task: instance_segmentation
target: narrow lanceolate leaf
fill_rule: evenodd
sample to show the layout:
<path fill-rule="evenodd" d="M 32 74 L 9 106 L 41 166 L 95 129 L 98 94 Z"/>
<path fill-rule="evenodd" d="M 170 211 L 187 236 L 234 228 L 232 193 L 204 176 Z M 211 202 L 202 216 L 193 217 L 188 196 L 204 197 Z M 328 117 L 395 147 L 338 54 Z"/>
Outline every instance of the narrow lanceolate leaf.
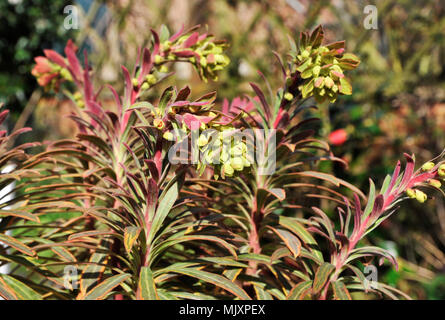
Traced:
<path fill-rule="evenodd" d="M 8 286 L 1 276 L 0 277 L 0 297 L 1 297 L 6 300 L 18 300 L 18 298 L 16 294 L 13 289 Z"/>
<path fill-rule="evenodd" d="M 70 262 L 75 262 L 76 260 L 76 258 L 72 255 L 70 251 L 65 248 L 57 246 L 53 246 L 52 248 L 51 246 L 51 250 L 60 257 L 63 261 Z"/>
<path fill-rule="evenodd" d="M 142 267 L 140 273 L 137 294 L 137 299 L 140 300 L 159 300 L 159 299 L 156 288 L 151 269 L 148 267 Z"/>
<path fill-rule="evenodd" d="M 281 239 L 292 253 L 295 258 L 299 256 L 301 252 L 301 243 L 296 236 L 291 233 L 288 231 L 281 229 L 277 229 L 270 227 Z"/>
<path fill-rule="evenodd" d="M 243 300 L 251 300 L 251 299 L 246 292 L 234 283 L 229 280 L 225 277 L 219 275 L 204 271 L 196 269 L 190 268 L 175 268 L 171 267 L 173 273 L 174 272 L 190 276 L 205 282 L 211 283 L 230 292 L 239 298 Z"/>
<path fill-rule="evenodd" d="M 163 222 L 167 216 L 175 202 L 178 196 L 179 192 L 178 188 L 179 188 L 178 182 L 176 182 L 167 189 L 169 190 L 164 190 L 163 194 L 161 195 L 157 210 L 156 211 L 155 216 L 153 220 L 152 228 L 149 237 L 149 243 L 153 239 L 157 231 L 160 229 Z"/>
<path fill-rule="evenodd" d="M 127 253 L 130 253 L 134 244 L 136 241 L 140 233 L 141 229 L 141 228 L 134 226 L 129 226 L 131 227 L 126 227 L 124 233 L 124 245 Z"/>
<path fill-rule="evenodd" d="M 0 210 L 0 217 L 14 216 L 17 217 L 28 220 L 36 222 L 40 222 L 39 217 L 35 215 L 25 211 L 13 210 Z"/>
<path fill-rule="evenodd" d="M 311 289 L 312 285 L 312 281 L 304 281 L 295 285 L 289 293 L 287 297 L 287 300 L 301 300 L 308 294 Z"/>
<path fill-rule="evenodd" d="M 315 277 L 313 285 L 313 289 L 314 293 L 318 293 L 324 286 L 328 280 L 331 273 L 335 270 L 335 266 L 329 263 L 325 262 L 320 266 L 315 275 Z"/>
<path fill-rule="evenodd" d="M 85 295 L 85 293 L 95 285 L 98 281 L 105 269 L 105 265 L 109 256 L 107 254 L 95 252 L 91 257 L 89 261 L 90 263 L 85 268 L 82 273 L 80 283 L 80 295 Z M 103 239 L 100 247 L 106 250 L 108 249 L 109 241 L 108 239 Z"/>
<path fill-rule="evenodd" d="M 339 281 L 336 281 L 332 283 L 332 287 L 334 292 L 334 296 L 336 299 L 343 300 L 352 300 L 351 296 L 350 296 L 349 292 L 343 282 Z"/>
<path fill-rule="evenodd" d="M 30 256 L 35 256 L 36 252 L 32 249 L 26 245 L 14 238 L 10 236 L 4 234 L 0 234 L 0 242 L 1 242 L 21 252 Z"/>
<path fill-rule="evenodd" d="M 32 289 L 20 281 L 11 276 L 4 274 L 0 276 L 0 288 L 3 282 L 4 283 L 5 283 L 7 287 L 11 289 L 14 293 L 15 296 L 20 300 L 40 300 L 42 299 L 41 295 L 36 292 Z"/>
<path fill-rule="evenodd" d="M 112 290 L 123 282 L 131 277 L 131 275 L 129 274 L 123 273 L 125 274 L 121 274 L 113 276 L 109 278 L 108 278 L 96 286 L 83 297 L 83 300 L 101 300 L 105 299 Z"/>
<path fill-rule="evenodd" d="M 291 218 L 283 216 L 279 216 L 279 224 L 289 230 L 296 234 L 310 249 L 319 258 L 322 263 L 323 257 L 321 252 L 318 248 L 318 245 L 316 241 L 303 225 L 296 221 Z"/>

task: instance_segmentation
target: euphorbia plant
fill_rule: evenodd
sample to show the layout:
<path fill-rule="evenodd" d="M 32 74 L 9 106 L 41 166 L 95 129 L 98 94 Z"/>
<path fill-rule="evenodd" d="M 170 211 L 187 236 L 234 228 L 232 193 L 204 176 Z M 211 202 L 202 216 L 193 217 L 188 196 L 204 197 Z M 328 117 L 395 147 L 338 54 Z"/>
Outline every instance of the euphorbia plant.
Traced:
<path fill-rule="evenodd" d="M 254 97 L 240 98 L 218 105 L 215 91 L 191 100 L 191 88 L 166 87 L 159 99 L 149 100 L 146 93 L 172 74 L 168 72 L 171 62 L 187 62 L 193 65 L 202 79 L 217 80 L 217 75 L 230 61 L 224 52 L 226 45 L 206 33 L 200 34 L 197 27 L 171 35 L 164 29 L 160 36 L 154 30 L 151 47 L 140 51 L 140 60 L 131 72 L 123 66 L 124 90 L 120 95 L 112 86 L 107 86 L 115 104 L 114 110 L 105 110 L 101 102 L 106 91 L 94 86 L 94 74 L 85 54 L 81 64 L 75 45 L 70 40 L 65 49 L 66 58 L 51 50 L 45 51 L 45 57 L 38 57 L 33 72 L 41 85 L 57 90 L 63 89 L 77 107 L 71 116 L 78 126 L 78 135 L 73 139 L 64 139 L 46 144 L 43 152 L 27 157 L 22 148 L 9 150 L 3 164 L 19 151 L 23 156 L 14 174 L 2 177 L 2 188 L 14 177 L 19 181 L 14 211 L 2 210 L 2 215 L 9 217 L 0 224 L 13 235 L 0 234 L 6 246 L 0 253 L 0 262 L 13 264 L 9 275 L 0 275 L 0 295 L 7 299 L 24 298 L 107 299 L 256 299 L 351 299 L 350 291 L 368 291 L 363 272 L 353 262 L 371 256 L 381 256 L 395 262 L 389 253 L 380 248 L 360 245 L 363 238 L 392 213 L 399 201 L 408 197 L 424 202 L 427 196 L 420 188 L 428 185 L 438 190 L 445 168 L 441 163 L 427 163 L 414 173 L 414 159 L 409 156 L 403 176 L 398 163 L 392 177 L 388 177 L 378 194 L 371 180 L 369 196 L 345 181 L 317 170 L 320 161 L 343 161 L 332 154 L 328 143 L 315 138 L 314 124 L 321 119 L 311 117 L 312 97 L 319 103 L 336 100 L 339 95 L 352 94 L 352 88 L 344 73 L 360 65 L 357 57 L 345 51 L 345 42 L 325 44 L 321 25 L 310 34 L 302 33 L 298 44 L 291 42 L 291 51 L 285 62 L 277 55 L 283 78 L 282 87 L 267 97 L 258 85 L 251 83 Z M 396 299 L 401 293 L 382 283 L 369 289 Z M 326 214 L 322 205 L 326 200 L 339 204 L 339 220 Z M 188 149 L 176 159 L 174 150 L 183 143 L 196 148 L 197 156 Z M 301 193 L 311 189 L 307 195 L 320 205 L 309 208 Z M 231 141 L 238 133 L 244 133 L 244 139 Z M 349 193 L 339 187 L 345 187 L 354 193 L 351 201 Z M 262 159 L 253 159 L 251 151 Z M 341 227 L 336 231 L 335 222 Z"/>

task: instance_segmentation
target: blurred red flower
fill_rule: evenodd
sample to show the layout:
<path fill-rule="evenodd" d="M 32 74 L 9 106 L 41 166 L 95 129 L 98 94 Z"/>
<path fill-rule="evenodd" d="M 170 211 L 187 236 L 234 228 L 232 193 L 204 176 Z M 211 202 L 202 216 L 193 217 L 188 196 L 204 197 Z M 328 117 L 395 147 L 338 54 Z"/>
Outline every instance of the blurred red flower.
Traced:
<path fill-rule="evenodd" d="M 334 145 L 338 146 L 343 144 L 347 141 L 348 135 L 345 129 L 337 129 L 329 134 L 328 139 L 331 144 Z"/>

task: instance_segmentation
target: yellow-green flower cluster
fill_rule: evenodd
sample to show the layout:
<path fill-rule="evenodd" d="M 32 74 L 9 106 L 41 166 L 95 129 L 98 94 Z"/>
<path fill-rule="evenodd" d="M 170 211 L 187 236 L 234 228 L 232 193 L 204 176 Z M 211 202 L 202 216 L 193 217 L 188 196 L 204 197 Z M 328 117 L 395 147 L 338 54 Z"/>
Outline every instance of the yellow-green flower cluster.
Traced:
<path fill-rule="evenodd" d="M 234 128 L 230 126 L 213 125 L 210 128 L 214 130 L 205 130 L 200 133 L 198 140 L 198 147 L 201 155 L 197 170 L 201 175 L 207 165 L 213 167 L 215 179 L 219 176 L 226 177 L 232 177 L 236 172 L 240 172 L 251 166 L 251 160 L 248 155 L 246 143 L 240 139 L 236 139 L 230 135 L 234 133 Z"/>
<path fill-rule="evenodd" d="M 358 65 L 359 61 L 357 57 L 351 54 L 343 54 L 343 48 L 337 49 L 331 49 L 326 46 L 320 46 L 313 48 L 311 45 L 301 49 L 299 53 L 296 57 L 296 70 L 300 72 L 300 76 L 305 81 L 299 86 L 303 99 L 313 95 L 318 102 L 322 102 L 327 99 L 331 102 L 335 102 L 337 98 L 338 94 L 351 95 L 352 91 L 351 84 L 346 79 L 344 75 L 344 69 L 353 69 Z"/>
<path fill-rule="evenodd" d="M 208 77 L 215 81 L 218 79 L 217 72 L 224 69 L 230 62 L 228 56 L 223 53 L 225 47 L 225 43 L 216 43 L 205 39 L 205 40 L 198 42 L 194 51 L 200 58 L 192 57 L 190 58 L 192 63 L 194 63 L 199 72 L 200 76 L 206 81 Z"/>

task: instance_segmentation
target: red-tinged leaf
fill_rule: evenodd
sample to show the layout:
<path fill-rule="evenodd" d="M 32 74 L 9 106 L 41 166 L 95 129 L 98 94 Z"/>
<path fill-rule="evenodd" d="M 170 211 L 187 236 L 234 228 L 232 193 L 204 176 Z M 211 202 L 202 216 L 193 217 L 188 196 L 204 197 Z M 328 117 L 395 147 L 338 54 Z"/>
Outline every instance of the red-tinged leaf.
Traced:
<path fill-rule="evenodd" d="M 197 32 L 195 32 L 191 34 L 184 43 L 183 47 L 188 48 L 196 44 L 198 40 L 199 36 L 199 33 Z"/>
<path fill-rule="evenodd" d="M 0 210 L 0 217 L 11 216 L 18 217 L 23 219 L 32 221 L 36 222 L 40 222 L 40 220 L 38 216 L 30 213 L 26 211 L 10 210 Z"/>
<path fill-rule="evenodd" d="M 145 159 L 144 161 L 147 165 L 150 172 L 152 176 L 155 181 L 158 181 L 160 177 L 160 174 L 154 161 L 150 159 Z"/>
<path fill-rule="evenodd" d="M 294 257 L 295 258 L 296 258 L 300 255 L 301 251 L 301 243 L 298 239 L 298 238 L 288 231 L 280 229 L 276 229 L 271 227 L 268 227 L 271 229 L 278 235 L 292 253 Z"/>
<path fill-rule="evenodd" d="M 83 296 L 98 282 L 102 275 L 105 269 L 105 265 L 110 255 L 104 253 L 94 252 L 89 260 L 90 264 L 86 266 L 82 273 L 80 283 L 80 291 L 79 295 Z M 108 239 L 104 239 L 99 247 L 99 249 L 105 250 L 109 250 L 111 246 L 111 241 Z"/>
<path fill-rule="evenodd" d="M 366 200 L 367 198 L 363 192 L 359 189 L 353 185 L 347 182 L 332 175 L 325 173 L 313 171 L 304 171 L 300 172 L 293 173 L 296 175 L 300 175 L 305 176 L 312 177 L 330 182 L 338 187 L 342 185 L 348 188 L 360 196 L 361 198 Z"/>
<path fill-rule="evenodd" d="M 8 235 L 4 234 L 0 234 L 0 242 L 1 242 L 27 255 L 31 256 L 35 256 L 36 252 L 32 249 L 26 245 L 14 238 Z"/>
<path fill-rule="evenodd" d="M 405 189 L 410 179 L 411 180 L 412 179 L 414 171 L 414 160 L 412 157 L 405 153 L 404 155 L 406 159 L 407 163 L 405 169 L 403 177 L 400 184 L 399 191 L 401 191 Z"/>
<path fill-rule="evenodd" d="M 131 275 L 126 273 L 122 273 L 124 274 L 119 274 L 106 279 L 92 289 L 82 297 L 79 298 L 82 300 L 101 300 L 106 299 L 109 293 L 115 288 L 131 277 Z"/>
<path fill-rule="evenodd" d="M 136 298 L 139 300 L 159 300 L 155 283 L 151 269 L 148 267 L 142 267 L 139 275 L 139 279 L 137 293 Z"/>
<path fill-rule="evenodd" d="M 344 283 L 338 280 L 334 282 L 333 281 L 332 286 L 333 290 L 335 299 L 342 300 L 352 300 L 351 296 Z"/>
<path fill-rule="evenodd" d="M 314 293 L 318 293 L 326 284 L 329 279 L 330 276 L 335 269 L 335 266 L 329 263 L 325 262 L 318 269 L 315 275 L 314 281 L 313 284 L 313 291 Z"/>
<path fill-rule="evenodd" d="M 310 43 L 311 43 L 313 48 L 316 48 L 320 46 L 323 40 L 324 36 L 324 31 L 322 26 L 320 24 L 311 34 L 310 39 Z"/>
<path fill-rule="evenodd" d="M 18 298 L 16 294 L 13 289 L 8 286 L 1 276 L 0 277 L 0 297 L 1 297 L 6 300 L 18 300 Z"/>
<path fill-rule="evenodd" d="M 76 258 L 72 255 L 70 251 L 65 248 L 58 246 L 51 246 L 51 251 L 52 251 L 60 257 L 63 261 L 70 262 L 75 262 L 76 260 Z"/>
<path fill-rule="evenodd" d="M 401 165 L 400 161 L 397 161 L 397 163 L 392 176 L 391 179 L 390 183 L 387 190 L 386 189 L 385 195 L 384 193 L 385 199 L 392 191 L 393 187 L 394 187 L 400 172 Z"/>
<path fill-rule="evenodd" d="M 354 219 L 354 230 L 359 230 L 361 225 L 361 222 L 362 214 L 360 201 L 357 195 L 355 193 L 354 195 L 354 199 L 355 205 L 354 212 L 355 210 Z"/>
<path fill-rule="evenodd" d="M 45 50 L 44 49 L 44 53 L 47 58 L 51 61 L 55 63 L 64 68 L 68 67 L 67 66 L 65 60 L 60 54 L 53 50 L 47 50 L 49 49 Z"/>
<path fill-rule="evenodd" d="M 377 217 L 382 213 L 382 211 L 384 204 L 384 199 L 383 195 L 378 195 L 376 199 L 375 200 L 371 215 L 370 214 L 371 219 L 375 219 Z"/>
<path fill-rule="evenodd" d="M 124 76 L 125 84 L 125 102 L 129 105 L 131 104 L 131 100 L 133 85 L 131 79 L 130 73 L 129 73 L 128 69 L 123 66 L 121 66 L 122 71 Z"/>
<path fill-rule="evenodd" d="M 182 24 L 181 28 L 172 36 L 171 36 L 169 40 L 170 42 L 174 42 L 176 40 L 181 36 L 184 30 L 184 24 Z"/>
<path fill-rule="evenodd" d="M 271 112 L 270 107 L 263 93 L 259 87 L 253 83 L 249 83 L 252 88 L 255 92 L 255 93 L 258 97 L 259 98 L 265 114 L 266 114 L 266 120 L 269 120 L 271 117 Z"/>
<path fill-rule="evenodd" d="M 243 300 L 252 300 L 249 296 L 244 290 L 234 283 L 225 277 L 205 271 L 191 268 L 187 268 L 175 267 L 173 266 L 170 271 L 176 273 L 184 274 L 202 281 L 206 282 L 211 283 L 230 292 L 239 298 Z"/>
<path fill-rule="evenodd" d="M 82 68 L 76 56 L 76 52 L 77 48 L 74 44 L 71 39 L 69 39 L 65 48 L 65 54 L 67 58 L 69 65 L 69 69 L 74 77 L 73 78 L 79 81 L 82 77 Z"/>
<path fill-rule="evenodd" d="M 122 112 L 122 104 L 119 96 L 115 89 L 110 85 L 107 84 L 106 86 L 109 88 L 112 93 L 115 100 L 119 116 Z"/>
<path fill-rule="evenodd" d="M 198 56 L 194 51 L 188 50 L 183 50 L 181 51 L 175 51 L 174 54 L 175 55 L 179 57 L 194 57 L 194 56 L 198 57 Z"/>
<path fill-rule="evenodd" d="M 22 282 L 9 275 L 4 274 L 0 275 L 0 288 L 3 282 L 7 285 L 7 288 L 11 289 L 19 300 L 42 300 L 42 296 L 35 291 L 31 288 Z"/>
<path fill-rule="evenodd" d="M 9 110 L 5 110 L 1 112 L 0 115 L 0 124 L 4 123 L 3 122 L 7 117 L 9 113 Z"/>
<path fill-rule="evenodd" d="M 279 224 L 289 230 L 296 234 L 310 249 L 318 257 L 321 262 L 323 261 L 323 257 L 320 250 L 318 249 L 318 245 L 316 241 L 307 229 L 301 224 L 293 218 L 283 216 L 279 216 Z"/>
<path fill-rule="evenodd" d="M 301 300 L 311 291 L 312 285 L 312 281 L 304 281 L 295 285 L 289 293 L 287 297 L 285 298 L 288 300 Z"/>
<path fill-rule="evenodd" d="M 190 88 L 189 86 L 185 86 L 185 87 L 181 89 L 178 93 L 176 97 L 175 102 L 178 101 L 186 101 L 191 92 Z"/>
<path fill-rule="evenodd" d="M 155 30 L 151 29 L 151 33 L 152 33 L 154 39 L 153 50 L 153 55 L 157 55 L 159 53 L 160 47 L 160 41 L 158 33 Z"/>
<path fill-rule="evenodd" d="M 141 71 L 138 78 L 139 82 L 142 83 L 146 75 L 149 74 L 152 68 L 153 64 L 151 59 L 151 55 L 150 51 L 146 48 L 145 47 L 143 51 L 143 55 L 142 66 Z"/>
<path fill-rule="evenodd" d="M 152 177 L 148 181 L 147 192 L 148 190 L 148 195 L 146 199 L 147 211 L 146 218 L 145 216 L 146 222 L 154 220 L 153 219 L 154 215 L 157 204 L 158 195 L 159 191 L 158 186 L 156 182 Z"/>
<path fill-rule="evenodd" d="M 130 227 L 126 227 L 124 231 L 124 246 L 126 250 L 127 253 L 131 253 L 132 248 L 134 244 L 138 238 L 142 228 L 134 226 L 128 226 Z"/>
<path fill-rule="evenodd" d="M 345 41 L 343 40 L 344 41 L 339 41 L 328 44 L 326 46 L 329 50 L 338 49 L 340 49 L 345 47 Z"/>

